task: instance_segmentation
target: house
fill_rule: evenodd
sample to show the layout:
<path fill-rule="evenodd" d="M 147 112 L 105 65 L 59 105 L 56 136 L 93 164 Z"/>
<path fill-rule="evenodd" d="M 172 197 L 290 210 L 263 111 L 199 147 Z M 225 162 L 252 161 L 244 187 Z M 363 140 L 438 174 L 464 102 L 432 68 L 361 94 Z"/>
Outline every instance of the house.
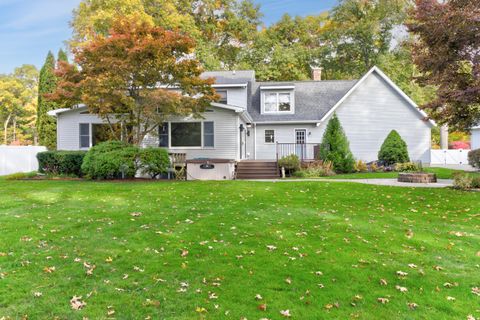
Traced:
<path fill-rule="evenodd" d="M 226 71 L 206 72 L 201 76 L 215 78 L 214 88 L 221 97 L 220 101 L 211 104 L 200 120 L 189 117 L 173 117 L 159 128 L 159 132 L 146 138 L 142 145 L 164 147 L 173 153 L 185 153 L 187 159 L 204 158 L 230 159 L 235 161 L 250 160 L 275 160 L 280 157 L 294 153 L 304 160 L 314 159 L 330 116 L 336 113 L 341 122 L 350 143 L 351 151 L 356 158 L 367 162 L 376 160 L 381 145 L 391 130 L 396 129 L 407 144 L 411 160 L 430 163 L 431 131 L 434 122 L 427 119 L 427 115 L 378 68 L 374 67 L 358 80 L 319 80 L 320 70 L 313 70 L 314 79 L 309 81 L 273 82 L 256 82 L 254 71 Z M 86 150 L 102 140 L 103 121 L 95 115 L 89 114 L 86 106 L 72 109 L 60 109 L 49 113 L 57 118 L 57 148 L 63 150 Z"/>
<path fill-rule="evenodd" d="M 471 149 L 473 150 L 480 149 L 480 123 L 479 125 L 472 128 L 471 131 Z"/>

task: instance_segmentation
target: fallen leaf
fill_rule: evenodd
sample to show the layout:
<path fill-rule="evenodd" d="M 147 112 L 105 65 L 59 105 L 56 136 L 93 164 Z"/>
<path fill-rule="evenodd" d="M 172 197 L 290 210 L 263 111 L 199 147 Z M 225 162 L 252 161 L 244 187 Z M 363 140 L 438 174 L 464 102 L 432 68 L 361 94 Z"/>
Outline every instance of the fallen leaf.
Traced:
<path fill-rule="evenodd" d="M 412 303 L 407 303 L 407 306 L 412 310 L 416 309 L 418 306 L 418 304 L 411 302 Z"/>
<path fill-rule="evenodd" d="M 396 285 L 395 288 L 401 292 L 403 293 L 408 291 L 409 290 L 405 287 L 401 287 L 403 286 Z"/>
<path fill-rule="evenodd" d="M 377 299 L 378 302 L 384 304 L 390 303 L 389 302 L 389 300 L 390 299 L 381 297 Z"/>
<path fill-rule="evenodd" d="M 281 310 L 280 313 L 282 316 L 287 317 L 291 317 L 290 311 L 288 309 L 286 310 Z"/>
<path fill-rule="evenodd" d="M 86 305 L 86 303 L 81 300 L 83 298 L 80 296 L 73 296 L 73 297 L 70 301 L 71 308 L 74 310 L 79 310 L 85 307 Z"/>

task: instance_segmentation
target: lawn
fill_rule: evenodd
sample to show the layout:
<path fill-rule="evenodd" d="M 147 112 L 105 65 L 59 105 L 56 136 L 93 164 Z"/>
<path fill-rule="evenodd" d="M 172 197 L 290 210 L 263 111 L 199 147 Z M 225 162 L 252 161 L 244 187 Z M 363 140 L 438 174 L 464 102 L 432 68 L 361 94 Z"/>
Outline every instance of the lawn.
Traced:
<path fill-rule="evenodd" d="M 289 313 L 293 319 L 466 319 L 470 315 L 480 319 L 480 292 L 476 293 L 480 285 L 480 193 L 442 189 L 385 187 L 347 183 L 311 182 L 182 182 L 136 183 L 65 181 L 0 181 L 0 318 L 59 319 L 284 319 L 280 312 Z"/>
<path fill-rule="evenodd" d="M 368 172 L 366 173 L 340 174 L 325 178 L 334 179 L 380 179 L 387 178 L 394 179 L 398 177 L 398 172 Z M 453 179 L 453 175 L 456 173 L 464 172 L 464 171 L 445 168 L 431 167 L 423 167 L 423 172 L 435 173 L 438 179 Z"/>

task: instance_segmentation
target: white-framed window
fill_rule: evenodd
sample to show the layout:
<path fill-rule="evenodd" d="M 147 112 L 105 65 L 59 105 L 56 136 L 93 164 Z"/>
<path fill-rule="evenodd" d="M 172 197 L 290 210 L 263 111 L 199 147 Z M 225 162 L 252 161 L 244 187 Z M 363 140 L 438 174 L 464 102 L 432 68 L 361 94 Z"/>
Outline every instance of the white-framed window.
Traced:
<path fill-rule="evenodd" d="M 105 123 L 79 123 L 79 143 L 80 149 L 87 149 L 96 145 L 102 142 L 113 140 L 117 138 L 121 133 L 121 125 L 118 123 L 116 123 L 109 125 Z M 114 130 L 115 134 L 111 131 Z"/>
<path fill-rule="evenodd" d="M 79 126 L 79 142 L 80 148 L 90 148 L 90 124 L 88 123 L 80 123 Z"/>
<path fill-rule="evenodd" d="M 197 122 L 168 122 L 159 127 L 159 146 L 169 148 L 213 148 L 215 142 L 214 125 L 214 121 L 199 121 Z"/>
<path fill-rule="evenodd" d="M 275 143 L 275 130 L 267 129 L 264 131 L 265 137 L 265 143 Z"/>
<path fill-rule="evenodd" d="M 262 113 L 294 113 L 294 102 L 293 91 L 272 91 L 268 90 L 262 92 Z"/>

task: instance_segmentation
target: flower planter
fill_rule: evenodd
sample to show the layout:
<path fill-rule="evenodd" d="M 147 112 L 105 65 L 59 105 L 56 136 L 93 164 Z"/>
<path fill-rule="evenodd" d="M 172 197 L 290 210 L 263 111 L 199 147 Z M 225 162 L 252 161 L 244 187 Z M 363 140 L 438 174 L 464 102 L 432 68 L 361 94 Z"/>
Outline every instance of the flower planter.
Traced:
<path fill-rule="evenodd" d="M 398 182 L 415 183 L 436 183 L 437 179 L 436 174 L 432 173 L 412 172 L 410 173 L 399 173 L 398 178 Z"/>

